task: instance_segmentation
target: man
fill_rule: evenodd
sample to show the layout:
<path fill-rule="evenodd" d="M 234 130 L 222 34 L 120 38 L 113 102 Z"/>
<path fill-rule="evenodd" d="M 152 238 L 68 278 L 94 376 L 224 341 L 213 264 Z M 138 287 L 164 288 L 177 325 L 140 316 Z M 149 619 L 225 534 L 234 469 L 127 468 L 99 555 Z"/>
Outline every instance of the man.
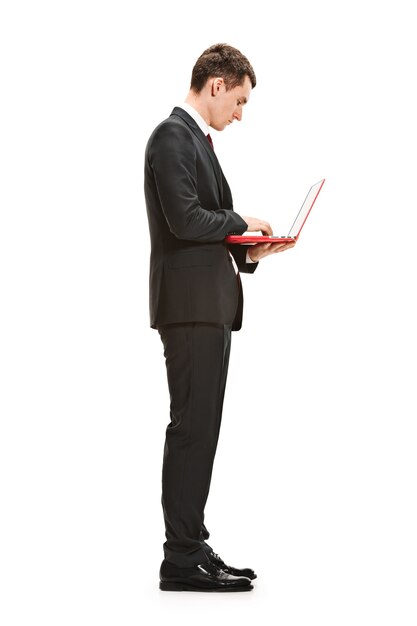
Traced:
<path fill-rule="evenodd" d="M 238 50 L 225 44 L 217 44 L 206 50 L 198 59 L 193 69 L 190 90 L 185 102 L 154 130 L 148 142 L 145 158 L 145 194 L 151 241 L 150 276 L 150 308 L 151 326 L 158 329 L 164 348 L 170 397 L 170 422 L 166 431 L 162 476 L 162 502 L 166 532 L 163 560 L 160 571 L 160 590 L 247 591 L 253 588 L 251 582 L 256 576 L 252 569 L 239 570 L 225 564 L 206 542 L 210 536 L 204 524 L 204 509 L 208 494 L 219 432 L 230 351 L 231 331 L 241 328 L 243 301 L 241 281 L 234 268 L 233 258 L 240 272 L 253 273 L 262 257 L 291 248 L 294 244 L 259 244 L 252 246 L 227 245 L 224 238 L 229 234 L 242 234 L 249 231 L 272 235 L 271 225 L 261 219 L 241 216 L 234 212 L 231 192 L 216 156 L 209 132 L 209 126 L 221 132 L 229 123 L 242 120 L 242 110 L 256 84 L 255 73 L 247 58 Z"/>

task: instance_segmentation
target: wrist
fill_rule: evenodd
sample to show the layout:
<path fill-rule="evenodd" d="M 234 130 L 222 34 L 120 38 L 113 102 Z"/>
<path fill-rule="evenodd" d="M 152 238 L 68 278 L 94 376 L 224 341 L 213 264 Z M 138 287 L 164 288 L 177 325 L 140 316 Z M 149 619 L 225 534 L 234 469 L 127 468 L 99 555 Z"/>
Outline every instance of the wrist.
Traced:
<path fill-rule="evenodd" d="M 249 249 L 246 254 L 246 263 L 256 263 L 259 261 L 254 259 L 251 257 Z"/>

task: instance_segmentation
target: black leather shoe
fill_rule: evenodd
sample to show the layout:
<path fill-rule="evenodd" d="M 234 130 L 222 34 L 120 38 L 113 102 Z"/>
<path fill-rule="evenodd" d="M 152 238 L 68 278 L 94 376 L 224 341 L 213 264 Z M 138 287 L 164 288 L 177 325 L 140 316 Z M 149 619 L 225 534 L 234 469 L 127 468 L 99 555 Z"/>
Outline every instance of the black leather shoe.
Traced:
<path fill-rule="evenodd" d="M 209 561 L 187 568 L 180 568 L 165 560 L 161 563 L 160 574 L 160 583 L 159 588 L 164 591 L 189 591 L 212 592 L 229 592 L 248 591 L 253 589 L 253 586 L 248 578 L 244 577 L 236 577 L 225 572 L 213 563 Z"/>
<path fill-rule="evenodd" d="M 221 569 L 225 572 L 231 575 L 239 577 L 245 577 L 253 580 L 257 578 L 256 574 L 253 570 L 248 568 L 240 569 L 232 567 L 233 566 L 226 565 L 219 555 L 213 552 L 206 552 L 207 556 L 212 563 Z"/>

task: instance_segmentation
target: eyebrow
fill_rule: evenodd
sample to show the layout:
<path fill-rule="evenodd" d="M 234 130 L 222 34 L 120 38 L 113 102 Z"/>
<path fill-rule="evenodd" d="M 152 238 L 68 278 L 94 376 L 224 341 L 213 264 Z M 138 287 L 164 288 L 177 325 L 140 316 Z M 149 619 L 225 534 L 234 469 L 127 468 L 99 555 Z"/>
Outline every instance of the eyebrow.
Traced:
<path fill-rule="evenodd" d="M 246 97 L 242 97 L 237 99 L 239 100 L 244 104 L 246 104 L 248 101 Z"/>

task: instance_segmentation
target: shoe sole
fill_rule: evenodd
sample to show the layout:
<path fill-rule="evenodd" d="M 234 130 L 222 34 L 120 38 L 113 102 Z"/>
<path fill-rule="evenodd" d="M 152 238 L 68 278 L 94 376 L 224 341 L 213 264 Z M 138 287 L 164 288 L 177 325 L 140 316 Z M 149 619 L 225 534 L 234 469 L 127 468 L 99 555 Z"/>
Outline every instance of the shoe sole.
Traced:
<path fill-rule="evenodd" d="M 253 585 L 249 585 L 240 587 L 216 587 L 210 588 L 198 587 L 182 583 L 173 582 L 161 581 L 159 585 L 160 590 L 165 591 L 185 591 L 208 592 L 240 592 L 249 591 L 253 589 Z"/>

